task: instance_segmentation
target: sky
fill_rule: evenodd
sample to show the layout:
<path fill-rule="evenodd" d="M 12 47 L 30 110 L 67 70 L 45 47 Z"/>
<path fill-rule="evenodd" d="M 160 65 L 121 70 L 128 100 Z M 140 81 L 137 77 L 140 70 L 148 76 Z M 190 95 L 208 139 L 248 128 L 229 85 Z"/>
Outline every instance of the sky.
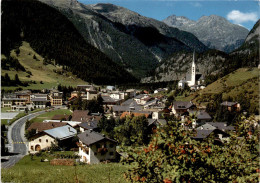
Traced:
<path fill-rule="evenodd" d="M 221 16 L 227 19 L 232 23 L 237 24 L 243 26 L 249 30 L 253 27 L 256 22 L 260 17 L 260 0 L 208 0 L 206 1 L 202 0 L 198 1 L 178 0 L 77 0 L 84 4 L 109 3 L 124 7 L 131 10 L 136 12 L 144 16 L 156 19 L 161 21 L 171 15 L 184 16 L 192 20 L 196 21 L 202 16 L 216 15 Z"/>

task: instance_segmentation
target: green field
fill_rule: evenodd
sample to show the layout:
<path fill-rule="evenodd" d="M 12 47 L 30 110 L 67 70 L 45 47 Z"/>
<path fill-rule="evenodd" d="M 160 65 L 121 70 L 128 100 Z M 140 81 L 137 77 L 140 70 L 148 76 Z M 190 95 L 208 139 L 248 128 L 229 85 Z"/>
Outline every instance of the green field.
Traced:
<path fill-rule="evenodd" d="M 54 166 L 47 162 L 41 162 L 41 159 L 45 159 L 52 160 L 56 155 L 44 153 L 40 156 L 34 156 L 32 161 L 29 155 L 26 156 L 21 160 L 13 167 L 9 169 L 1 169 L 1 176 L 2 182 L 12 182 L 16 183 L 20 182 L 33 183 L 46 183 L 44 182 L 53 183 L 73 183 L 77 182 L 84 183 L 118 183 L 123 183 L 127 181 L 123 178 L 123 173 L 127 171 L 128 167 L 120 163 L 96 164 L 97 165 L 78 164 L 75 166 Z"/>
<path fill-rule="evenodd" d="M 214 82 L 206 87 L 206 88 L 199 92 L 200 94 L 219 93 L 225 91 L 231 87 L 234 87 L 239 86 L 245 83 L 247 80 L 258 77 L 259 73 L 259 69 L 257 68 L 250 69 L 248 68 L 241 68 L 237 70 Z"/>
<path fill-rule="evenodd" d="M 43 64 L 43 58 L 33 50 L 27 42 L 23 42 L 22 46 L 19 48 L 20 52 L 18 56 L 15 54 L 14 50 L 11 52 L 11 56 L 18 59 L 21 65 L 25 67 L 26 71 L 29 71 L 33 74 L 29 77 L 25 77 L 29 75 L 29 74 L 25 72 L 12 70 L 1 70 L 3 76 L 7 72 L 11 79 L 14 79 L 16 73 L 19 77 L 21 81 L 34 81 L 37 83 L 35 84 L 31 84 L 27 87 L 22 87 L 21 85 L 21 88 L 28 89 L 43 89 L 50 88 L 48 89 L 58 86 L 59 84 L 63 85 L 76 87 L 74 86 L 81 84 L 86 84 L 88 83 L 76 77 L 76 76 L 69 72 L 68 72 L 61 74 L 56 73 L 52 70 L 56 70 L 61 71 L 63 67 L 59 66 L 50 64 L 46 65 Z M 2 87 L 2 89 L 9 90 L 13 90 L 18 88 L 18 86 L 14 86 L 12 87 Z M 34 54 L 39 61 L 37 61 L 33 58 Z M 2 59 L 6 56 L 2 55 Z M 40 82 L 41 80 L 43 83 L 42 85 Z"/>
<path fill-rule="evenodd" d="M 43 122 L 43 120 L 49 120 L 54 116 L 58 114 L 64 114 L 69 115 L 73 113 L 69 110 L 67 109 L 59 109 L 57 110 L 51 111 L 40 115 L 30 121 L 31 123 L 38 122 Z"/>

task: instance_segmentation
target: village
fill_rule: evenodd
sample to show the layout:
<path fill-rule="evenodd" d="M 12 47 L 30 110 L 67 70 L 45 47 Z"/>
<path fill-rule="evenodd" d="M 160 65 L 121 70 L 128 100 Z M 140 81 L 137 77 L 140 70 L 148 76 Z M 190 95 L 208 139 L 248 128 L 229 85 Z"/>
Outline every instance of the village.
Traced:
<path fill-rule="evenodd" d="M 26 144 L 26 154 L 33 155 L 43 151 L 57 150 L 60 151 L 73 151 L 78 157 L 79 162 L 90 164 L 96 164 L 102 162 L 115 162 L 120 160 L 120 156 L 124 156 L 124 152 L 119 151 L 119 147 L 123 144 L 129 146 L 134 144 L 140 146 L 149 142 L 158 129 L 162 128 L 167 125 L 169 121 L 179 121 L 183 130 L 192 131 L 192 138 L 201 142 L 211 136 L 214 136 L 214 144 L 219 144 L 226 143 L 231 135 L 236 133 L 236 127 L 229 121 L 216 121 L 207 111 L 207 106 L 196 104 L 191 101 L 171 100 L 166 94 L 172 92 L 167 88 L 161 88 L 151 91 L 132 89 L 120 90 L 114 86 L 107 86 L 101 87 L 93 85 L 78 85 L 73 91 L 64 93 L 61 87 L 49 90 L 46 89 L 36 93 L 29 90 L 25 90 L 3 94 L 1 106 L 7 112 L 18 112 L 27 114 L 35 110 L 50 113 L 53 111 L 58 111 L 57 113 L 41 120 L 40 116 L 35 122 L 33 119 L 25 121 L 25 130 L 24 134 L 26 142 L 11 142 Z M 181 91 L 187 88 L 191 91 L 201 90 L 205 88 L 204 81 L 204 77 L 196 71 L 195 58 L 194 52 L 190 72 L 183 79 L 178 82 L 177 89 Z M 226 101 L 222 101 L 217 108 L 221 108 L 223 114 L 226 111 L 230 113 L 241 113 L 241 107 L 238 102 Z M 257 121 L 248 132 L 249 133 L 257 127 Z M 10 139 L 8 139 L 6 148 L 10 148 Z M 62 164 L 67 162 L 58 160 Z M 67 114 L 63 113 L 66 109 Z M 133 142 L 132 138 L 137 139 Z"/>
<path fill-rule="evenodd" d="M 92 164 L 99 163 L 105 161 L 118 161 L 122 152 L 118 152 L 116 147 L 121 144 L 115 140 L 101 133 L 102 129 L 98 130 L 100 121 L 105 118 L 109 123 L 109 119 L 124 119 L 128 117 L 144 117 L 145 119 L 148 131 L 146 131 L 147 135 L 151 136 L 157 128 L 162 127 L 167 124 L 170 119 L 179 119 L 186 130 L 195 130 L 196 132 L 193 138 L 200 141 L 213 134 L 215 138 L 216 143 L 224 143 L 229 137 L 231 133 L 235 133 L 235 126 L 229 126 L 227 122 L 212 122 L 212 118 L 206 111 L 205 107 L 197 106 L 190 101 L 175 101 L 168 107 L 164 107 L 168 97 L 161 95 L 154 95 L 168 90 L 165 88 L 159 88 L 152 94 L 147 93 L 133 89 L 129 89 L 125 91 L 117 91 L 114 86 L 108 86 L 100 91 L 93 85 L 78 85 L 76 91 L 73 91 L 67 101 L 63 101 L 63 93 L 57 90 L 52 90 L 47 93 L 32 93 L 29 91 L 20 91 L 2 97 L 2 107 L 9 107 L 11 111 L 20 111 L 27 112 L 31 110 L 39 109 L 49 111 L 63 109 L 68 109 L 72 112 L 71 115 L 57 114 L 50 119 L 46 119 L 41 122 L 31 123 L 26 131 L 28 143 L 27 148 L 28 154 L 34 154 L 41 151 L 47 151 L 55 146 L 59 146 L 61 150 L 70 150 L 71 148 L 78 149 L 76 153 L 79 157 L 80 161 L 85 163 Z M 101 100 L 103 113 L 89 110 L 78 110 L 74 108 L 73 102 L 80 99 L 82 101 L 94 101 Z M 240 111 L 240 103 L 225 101 L 221 105 L 228 111 Z M 193 115 L 193 119 L 189 118 Z"/>

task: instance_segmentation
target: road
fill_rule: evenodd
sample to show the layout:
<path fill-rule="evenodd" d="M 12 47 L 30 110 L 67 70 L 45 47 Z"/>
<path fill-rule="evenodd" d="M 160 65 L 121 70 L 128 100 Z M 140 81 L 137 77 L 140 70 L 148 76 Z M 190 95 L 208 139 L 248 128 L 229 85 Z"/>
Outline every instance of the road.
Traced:
<path fill-rule="evenodd" d="M 9 168 L 14 165 L 22 158 L 28 153 L 28 143 L 24 136 L 25 126 L 26 121 L 36 117 L 41 114 L 45 113 L 45 111 L 41 111 L 39 112 L 33 113 L 19 119 L 12 124 L 8 129 L 8 144 L 10 145 L 9 150 L 10 154 L 13 154 L 4 158 L 8 159 L 8 161 L 1 162 L 1 167 L 4 168 Z"/>

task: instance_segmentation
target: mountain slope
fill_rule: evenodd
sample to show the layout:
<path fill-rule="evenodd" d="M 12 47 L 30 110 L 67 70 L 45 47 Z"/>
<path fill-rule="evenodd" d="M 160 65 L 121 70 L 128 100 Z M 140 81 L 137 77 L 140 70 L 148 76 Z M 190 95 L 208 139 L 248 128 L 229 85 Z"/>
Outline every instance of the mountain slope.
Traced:
<path fill-rule="evenodd" d="M 51 5 L 58 9 L 72 21 L 79 31 L 88 42 L 109 56 L 114 61 L 122 65 L 137 76 L 142 77 L 149 71 L 155 68 L 160 61 L 174 52 L 177 52 L 183 50 L 192 50 L 203 51 L 207 49 L 195 36 L 189 33 L 172 28 L 161 22 L 153 19 L 144 17 L 136 13 L 121 7 L 110 4 L 105 4 L 85 5 L 73 0 L 62 0 L 58 1 L 50 0 L 41 0 L 41 1 Z"/>
<path fill-rule="evenodd" d="M 168 58 L 161 62 L 160 66 L 157 67 L 152 75 L 153 76 L 147 77 L 142 79 L 141 82 L 163 82 L 168 81 L 179 80 L 186 76 L 186 72 L 190 72 L 192 60 L 193 58 L 193 53 L 191 52 L 180 52 L 172 55 Z M 226 53 L 216 50 L 208 50 L 208 51 L 201 53 L 196 53 L 195 57 L 196 57 L 195 61 L 196 63 L 197 71 L 198 71 L 205 76 L 211 73 L 216 73 L 224 67 L 227 63 L 228 62 L 226 62 L 229 57 Z"/>
<path fill-rule="evenodd" d="M 168 17 L 162 21 L 170 26 L 179 28 L 179 29 L 187 31 L 193 33 L 201 41 L 207 46 L 212 49 L 216 49 L 227 52 L 230 52 L 237 48 L 241 46 L 245 39 L 249 31 L 245 28 L 241 26 L 233 24 L 228 21 L 224 18 L 219 16 L 214 15 L 208 16 L 203 16 L 197 21 L 192 21 L 185 17 L 180 17 L 173 15 Z"/>
<path fill-rule="evenodd" d="M 98 84 L 109 84 L 135 82 L 138 81 L 122 67 L 112 61 L 105 55 L 97 49 L 85 41 L 71 22 L 57 10 L 47 5 L 37 1 L 23 0 L 14 0 L 12 1 L 2 1 L 2 53 L 9 55 L 10 50 L 20 45 L 22 41 L 27 41 L 35 51 L 47 60 L 54 59 L 56 63 L 55 64 L 62 65 L 64 69 L 70 71 L 81 79 Z"/>
<path fill-rule="evenodd" d="M 198 69 L 204 76 L 208 75 L 212 75 L 216 79 L 226 75 L 233 71 L 243 67 L 257 67 L 259 63 L 259 56 L 260 26 L 260 20 L 258 20 L 252 29 L 249 33 L 243 45 L 231 53 L 227 54 L 223 52 L 215 50 L 209 50 L 205 52 L 196 54 L 196 64 Z M 160 64 L 155 70 L 150 77 L 143 78 L 141 82 L 151 82 L 166 81 L 179 80 L 184 77 L 186 72 L 189 72 L 192 60 L 192 53 L 184 52 L 174 54 L 169 57 L 161 62 Z M 185 22 L 190 20 L 185 20 L 185 18 L 180 18 Z"/>
<path fill-rule="evenodd" d="M 234 57 L 239 57 L 241 61 L 240 62 L 240 66 L 242 67 L 246 66 L 250 66 L 254 67 L 258 66 L 259 62 L 259 51 L 260 33 L 260 19 L 259 19 L 254 26 L 247 36 L 245 41 L 244 42 L 241 47 L 232 52 L 231 55 Z"/>

